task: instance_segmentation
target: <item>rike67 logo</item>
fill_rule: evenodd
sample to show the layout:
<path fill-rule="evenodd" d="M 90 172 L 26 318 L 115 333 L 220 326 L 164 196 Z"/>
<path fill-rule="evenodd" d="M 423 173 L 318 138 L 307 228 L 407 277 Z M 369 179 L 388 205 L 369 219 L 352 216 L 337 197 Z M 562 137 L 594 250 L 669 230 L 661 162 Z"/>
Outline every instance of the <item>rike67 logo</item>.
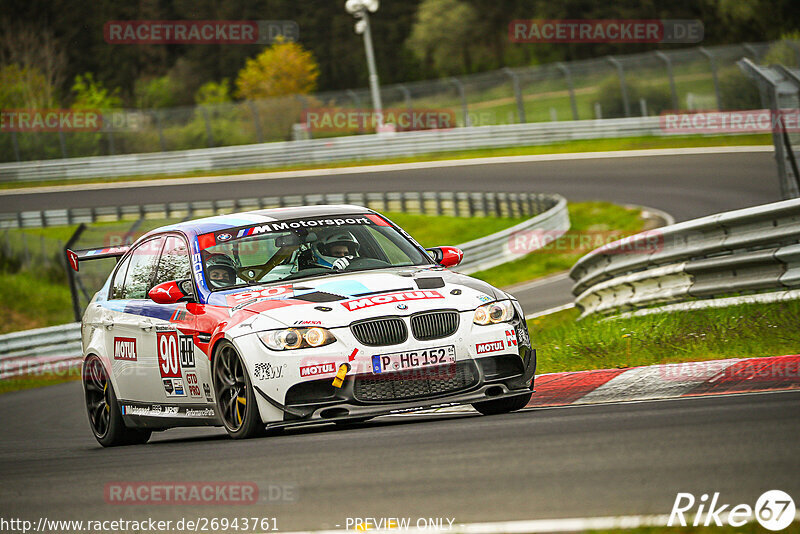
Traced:
<path fill-rule="evenodd" d="M 789 526 L 795 518 L 796 510 L 794 501 L 788 494 L 780 490 L 770 490 L 762 494 L 757 500 L 754 508 L 747 504 L 739 504 L 734 506 L 720 502 L 720 493 L 716 492 L 709 498 L 709 494 L 703 494 L 698 500 L 692 493 L 678 493 L 674 502 L 667 525 L 686 527 L 693 510 L 697 506 L 691 526 L 722 526 L 726 523 L 731 526 L 738 528 L 755 519 L 763 528 L 774 531 L 780 531 Z"/>

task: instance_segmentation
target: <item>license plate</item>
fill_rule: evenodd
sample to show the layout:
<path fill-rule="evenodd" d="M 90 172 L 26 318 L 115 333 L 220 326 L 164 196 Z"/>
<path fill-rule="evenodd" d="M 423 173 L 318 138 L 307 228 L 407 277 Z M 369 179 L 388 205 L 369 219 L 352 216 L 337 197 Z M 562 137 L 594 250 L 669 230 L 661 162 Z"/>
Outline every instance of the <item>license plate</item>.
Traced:
<path fill-rule="evenodd" d="M 373 374 L 377 374 L 421 368 L 445 364 L 452 364 L 456 362 L 455 351 L 455 346 L 451 345 L 447 346 L 418 350 L 408 351 L 372 356 L 372 370 Z"/>

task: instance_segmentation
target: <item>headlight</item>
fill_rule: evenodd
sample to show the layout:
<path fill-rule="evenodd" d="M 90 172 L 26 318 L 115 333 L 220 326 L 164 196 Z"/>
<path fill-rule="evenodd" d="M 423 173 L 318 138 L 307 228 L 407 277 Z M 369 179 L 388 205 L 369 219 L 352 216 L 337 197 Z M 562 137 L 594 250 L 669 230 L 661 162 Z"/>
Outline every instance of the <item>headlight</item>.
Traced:
<path fill-rule="evenodd" d="M 297 349 L 323 346 L 334 342 L 336 339 L 331 332 L 326 329 L 318 327 L 312 328 L 292 328 L 258 333 L 258 335 L 261 341 L 269 348 L 273 350 L 292 350 Z"/>
<path fill-rule="evenodd" d="M 474 324 L 484 325 L 500 323 L 510 321 L 514 315 L 514 307 L 508 299 L 503 301 L 498 301 L 483 305 L 476 309 L 474 315 Z"/>

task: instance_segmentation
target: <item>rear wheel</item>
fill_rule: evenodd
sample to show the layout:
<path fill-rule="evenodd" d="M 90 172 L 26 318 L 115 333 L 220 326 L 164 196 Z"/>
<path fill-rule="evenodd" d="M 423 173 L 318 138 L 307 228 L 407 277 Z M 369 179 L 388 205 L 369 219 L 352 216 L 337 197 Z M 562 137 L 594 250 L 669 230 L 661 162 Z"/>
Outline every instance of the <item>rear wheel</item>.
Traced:
<path fill-rule="evenodd" d="M 230 342 L 223 341 L 217 349 L 213 367 L 214 371 L 213 376 L 216 395 L 216 403 L 218 412 L 229 435 L 236 439 L 245 439 L 263 435 L 265 431 L 265 427 L 260 417 L 253 388 L 248 373 L 240 356 Z"/>
<path fill-rule="evenodd" d="M 87 412 L 93 433 L 98 442 L 105 447 L 146 443 L 151 435 L 151 431 L 125 427 L 114 390 L 105 368 L 99 357 L 93 355 L 85 360 L 82 377 Z"/>
<path fill-rule="evenodd" d="M 526 407 L 532 396 L 532 391 L 524 394 L 492 400 L 473 403 L 472 406 L 479 412 L 484 415 L 494 415 L 512 412 Z"/>

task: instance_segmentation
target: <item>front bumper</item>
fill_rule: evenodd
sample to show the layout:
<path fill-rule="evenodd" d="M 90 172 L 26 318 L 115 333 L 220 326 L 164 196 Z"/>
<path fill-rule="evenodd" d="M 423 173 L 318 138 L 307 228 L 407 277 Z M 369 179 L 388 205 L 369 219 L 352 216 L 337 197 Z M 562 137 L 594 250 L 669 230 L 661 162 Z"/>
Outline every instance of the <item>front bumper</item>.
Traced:
<path fill-rule="evenodd" d="M 267 428 L 274 428 L 350 420 L 468 404 L 518 395 L 530 394 L 534 386 L 533 381 L 536 365 L 535 351 L 524 348 L 527 365 L 509 365 L 520 360 L 520 355 L 510 354 L 459 363 L 472 366 L 475 378 L 462 389 L 423 396 L 411 399 L 365 400 L 357 391 L 357 380 L 372 379 L 369 375 L 351 375 L 346 378 L 341 388 L 334 388 L 329 379 L 319 380 L 298 384 L 298 389 L 287 394 L 286 405 L 281 405 L 256 386 L 256 390 L 263 399 L 284 412 L 284 420 L 267 423 Z"/>

